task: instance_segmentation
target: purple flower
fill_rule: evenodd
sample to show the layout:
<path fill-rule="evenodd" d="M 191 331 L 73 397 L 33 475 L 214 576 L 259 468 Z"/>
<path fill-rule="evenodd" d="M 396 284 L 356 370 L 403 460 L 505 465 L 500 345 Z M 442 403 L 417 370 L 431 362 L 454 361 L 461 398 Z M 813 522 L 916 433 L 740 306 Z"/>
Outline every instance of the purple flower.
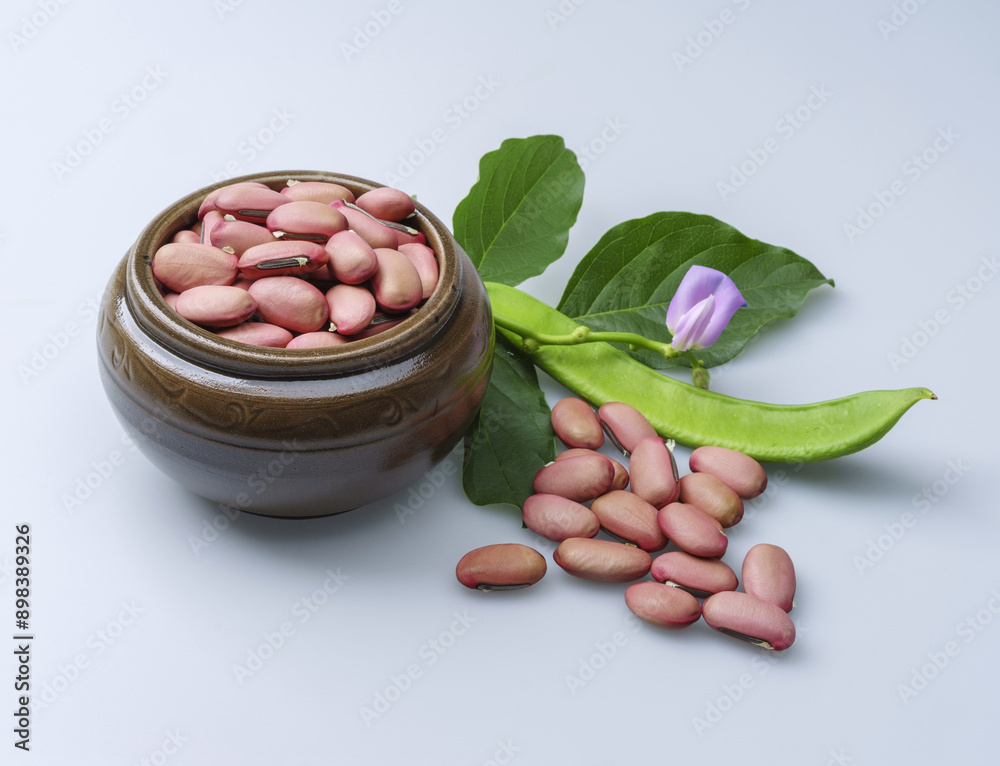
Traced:
<path fill-rule="evenodd" d="M 690 268 L 683 278 L 668 308 L 666 320 L 667 327 L 673 336 L 671 348 L 678 352 L 709 347 L 716 341 L 738 309 L 747 305 L 735 284 L 726 274 L 714 269 L 695 265 Z"/>

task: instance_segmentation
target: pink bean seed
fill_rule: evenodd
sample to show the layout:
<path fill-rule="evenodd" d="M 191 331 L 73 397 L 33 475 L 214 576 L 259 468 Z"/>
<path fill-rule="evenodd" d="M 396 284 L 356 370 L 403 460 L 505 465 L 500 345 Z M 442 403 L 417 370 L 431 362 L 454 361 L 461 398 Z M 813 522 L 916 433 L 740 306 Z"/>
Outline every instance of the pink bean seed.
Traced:
<path fill-rule="evenodd" d="M 708 558 L 717 558 L 723 556 L 728 546 L 728 540 L 719 522 L 696 506 L 675 502 L 667 505 L 659 510 L 657 518 L 659 526 L 667 538 L 683 550 L 693 555 Z"/>
<path fill-rule="evenodd" d="M 241 324 L 218 332 L 218 336 L 234 341 L 250 345 L 277 348 L 284 348 L 292 338 L 292 333 L 285 329 L 265 322 L 245 322 Z"/>
<path fill-rule="evenodd" d="M 258 313 L 264 321 L 298 333 L 313 332 L 324 328 L 328 319 L 328 307 L 325 296 L 317 287 L 302 279 L 291 276 L 274 276 L 256 280 L 250 287 L 248 292 L 258 302 Z"/>
<path fill-rule="evenodd" d="M 619 402 L 609 402 L 602 405 L 598 411 L 599 418 L 609 435 L 613 437 L 615 442 L 627 453 L 631 453 L 635 446 L 644 438 L 657 435 L 654 428 L 640 411 L 630 405 Z"/>
<path fill-rule="evenodd" d="M 212 210 L 207 212 L 201 223 L 201 243 L 221 248 L 221 246 L 213 241 L 211 234 L 214 227 L 219 223 L 223 222 L 223 217 L 221 213 L 216 210 Z"/>
<path fill-rule="evenodd" d="M 211 239 L 214 245 L 220 248 L 229 248 L 238 258 L 251 247 L 275 241 L 273 236 L 265 227 L 245 221 L 230 221 L 222 220 L 211 229 Z"/>
<path fill-rule="evenodd" d="M 646 551 L 658 551 L 667 546 L 667 540 L 659 526 L 657 516 L 657 509 L 632 492 L 614 490 L 597 497 L 591 504 L 591 510 L 598 518 L 603 529 L 609 533 Z"/>
<path fill-rule="evenodd" d="M 596 515 L 584 505 L 560 496 L 552 494 L 539 493 L 530 496 L 525 500 L 522 511 L 522 518 L 525 526 L 543 537 L 560 542 L 573 537 L 592 538 L 597 534 L 600 528 L 600 523 Z"/>
<path fill-rule="evenodd" d="M 374 220 L 363 212 L 349 208 L 341 201 L 335 201 L 329 205 L 339 211 L 346 217 L 350 229 L 358 234 L 372 248 L 396 248 L 397 241 L 394 230 Z"/>
<path fill-rule="evenodd" d="M 537 472 L 533 482 L 533 488 L 536 493 L 555 494 L 581 503 L 588 502 L 609 491 L 615 472 L 611 460 L 597 452 L 590 456 L 581 456 L 553 462 L 543 467 Z"/>
<path fill-rule="evenodd" d="M 399 221 L 411 215 L 415 209 L 414 201 L 411 196 L 400 190 L 388 187 L 380 187 L 361 194 L 356 201 L 357 206 L 379 219 L 394 221 Z"/>
<path fill-rule="evenodd" d="M 787 613 L 776 605 L 763 601 L 745 593 L 734 591 L 724 591 L 710 596 L 702 605 L 703 615 L 707 623 L 716 630 L 764 648 L 781 651 L 791 646 L 795 639 L 795 627 Z"/>
<path fill-rule="evenodd" d="M 439 278 L 439 265 L 433 251 L 424 245 L 416 243 L 398 245 L 397 250 L 405 255 L 411 262 L 417 270 L 422 286 L 422 300 L 429 298 L 437 285 Z"/>
<path fill-rule="evenodd" d="M 738 586 L 738 577 L 729 565 L 718 559 L 698 557 L 683 551 L 671 551 L 655 557 L 651 569 L 651 576 L 656 580 L 686 590 L 698 598 L 704 598 L 711 594 L 725 590 L 735 590 Z"/>
<path fill-rule="evenodd" d="M 762 466 L 751 457 L 735 450 L 714 446 L 702 446 L 692 451 L 689 460 L 689 465 L 692 471 L 709 473 L 715 476 L 739 494 L 742 499 L 751 499 L 764 492 L 767 485 L 767 476 Z"/>
<path fill-rule="evenodd" d="M 249 279 L 257 279 L 268 277 L 306 274 L 316 270 L 327 263 L 329 257 L 324 245 L 315 242 L 272 240 L 271 242 L 254 246 L 246 250 L 238 260 L 238 267 L 242 276 Z"/>
<path fill-rule="evenodd" d="M 326 291 L 326 297 L 329 307 L 329 318 L 339 334 L 350 336 L 360 332 L 369 326 L 376 313 L 376 305 L 375 298 L 369 290 L 361 286 L 345 284 L 336 284 Z"/>
<path fill-rule="evenodd" d="M 232 216 L 236 219 L 256 223 L 264 223 L 272 210 L 291 201 L 288 197 L 268 188 L 259 188 L 251 186 L 233 186 L 221 190 L 215 200 L 215 206 L 221 213 Z"/>
<path fill-rule="evenodd" d="M 378 268 L 371 278 L 370 282 L 376 301 L 380 308 L 388 312 L 398 312 L 413 308 L 421 301 L 422 287 L 419 274 L 408 258 L 397 250 L 386 248 L 374 248 L 378 263 Z"/>
<path fill-rule="evenodd" d="M 276 238 L 294 240 L 306 240 L 325 244 L 332 235 L 348 228 L 347 220 L 342 213 L 326 204 L 313 201 L 292 201 L 277 207 L 267 216 L 266 226 Z"/>
<path fill-rule="evenodd" d="M 159 248 L 153 256 L 151 263 L 154 276 L 168 288 L 177 292 L 182 292 L 193 287 L 203 285 L 231 285 L 237 274 L 237 257 L 212 246 L 198 243 L 168 243 Z"/>
<path fill-rule="evenodd" d="M 255 187 L 261 189 L 270 189 L 265 184 L 257 182 L 239 182 L 241 183 L 231 184 L 227 186 L 221 187 L 208 195 L 201 203 L 197 217 L 201 220 L 208 211 L 218 209 L 215 204 L 218 196 L 223 191 L 245 186 Z"/>
<path fill-rule="evenodd" d="M 668 629 L 678 629 L 691 625 L 701 617 L 702 609 L 695 597 L 685 591 L 658 583 L 646 581 L 630 585 L 625 592 L 626 605 L 638 617 L 648 623 Z"/>
<path fill-rule="evenodd" d="M 354 194 L 348 189 L 338 184 L 326 182 L 298 182 L 282 188 L 280 192 L 293 201 L 313 201 L 328 204 L 336 200 L 345 200 L 353 203 L 355 199 Z"/>
<path fill-rule="evenodd" d="M 255 311 L 257 307 L 255 300 L 248 292 L 237 287 L 216 285 L 201 285 L 181 292 L 176 300 L 175 309 L 179 315 L 197 324 L 209 327 L 230 327 L 246 321 Z"/>
<path fill-rule="evenodd" d="M 329 258 L 329 269 L 334 279 L 347 284 L 356 285 L 368 281 L 378 269 L 378 260 L 374 251 L 360 235 L 353 231 L 343 231 L 333 234 L 325 245 Z"/>
<path fill-rule="evenodd" d="M 598 449 L 604 444 L 604 436 L 599 419 L 590 405 L 583 400 L 575 397 L 565 397 L 555 404 L 551 412 L 551 421 L 556 435 L 570 448 Z"/>
<path fill-rule="evenodd" d="M 652 505 L 659 508 L 676 500 L 681 489 L 674 476 L 670 453 L 664 441 L 658 435 L 642 438 L 633 448 L 629 462 L 629 472 L 631 484 L 631 490 Z"/>
<path fill-rule="evenodd" d="M 201 239 L 200 234 L 190 229 L 188 230 L 181 230 L 175 234 L 171 241 L 175 243 L 200 243 Z"/>
<path fill-rule="evenodd" d="M 285 347 L 291 349 L 316 348 L 324 348 L 344 345 L 350 342 L 348 339 L 334 332 L 319 331 L 300 334 L 292 339 Z"/>

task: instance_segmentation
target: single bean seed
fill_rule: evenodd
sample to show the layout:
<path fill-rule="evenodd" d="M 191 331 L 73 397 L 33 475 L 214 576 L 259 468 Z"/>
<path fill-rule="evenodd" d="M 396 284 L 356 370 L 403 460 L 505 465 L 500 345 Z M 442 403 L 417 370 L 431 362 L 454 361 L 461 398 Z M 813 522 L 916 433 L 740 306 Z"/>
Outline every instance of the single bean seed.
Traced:
<path fill-rule="evenodd" d="M 328 321 L 328 305 L 324 294 L 312 284 L 302 279 L 292 276 L 276 276 L 258 279 L 250 286 L 249 292 L 258 303 L 258 313 L 263 320 L 295 332 L 312 332 L 322 329 Z"/>
<path fill-rule="evenodd" d="M 555 563 L 572 575 L 586 579 L 608 582 L 622 583 L 637 580 L 648 574 L 652 560 L 649 553 L 633 546 L 605 540 L 581 538 L 571 538 L 562 542 L 553 553 Z"/>
<path fill-rule="evenodd" d="M 414 213 L 415 207 L 414 201 L 411 196 L 400 190 L 388 187 L 380 187 L 366 192 L 357 197 L 355 204 L 363 210 L 378 218 L 394 221 L 400 221 Z"/>
<path fill-rule="evenodd" d="M 658 524 L 657 509 L 636 494 L 620 490 L 613 490 L 594 499 L 591 505 L 591 510 L 597 517 L 602 528 L 611 534 L 633 544 L 646 551 L 659 551 L 667 545 L 667 540 Z"/>
<path fill-rule="evenodd" d="M 659 583 L 646 581 L 630 585 L 625 592 L 626 606 L 639 618 L 653 625 L 669 629 L 679 629 L 695 623 L 701 616 L 702 609 L 695 597 L 679 588 L 673 588 Z"/>
<path fill-rule="evenodd" d="M 641 439 L 657 436 L 657 432 L 641 412 L 631 405 L 621 402 L 612 401 L 600 405 L 598 412 L 599 419 L 605 431 L 621 451 L 628 457 Z"/>
<path fill-rule="evenodd" d="M 338 184 L 327 182 L 297 182 L 281 189 L 280 193 L 295 201 L 310 201 L 319 202 L 327 205 L 335 200 L 355 201 L 354 194 L 348 189 Z"/>
<path fill-rule="evenodd" d="M 330 237 L 326 247 L 329 258 L 329 268 L 334 279 L 345 284 L 357 285 L 367 281 L 374 275 L 378 267 L 378 260 L 374 251 L 358 233 L 351 230 L 337 233 Z"/>
<path fill-rule="evenodd" d="M 542 345 L 530 353 L 533 362 L 574 393 L 597 407 L 609 402 L 625 402 L 639 409 L 659 433 L 693 449 L 709 443 L 738 450 L 760 461 L 803 462 L 826 460 L 862 450 L 882 438 L 908 409 L 922 399 L 937 398 L 926 388 L 865 392 L 834 400 L 802 405 L 776 405 L 738 399 L 692 386 L 645 365 L 606 343 L 585 343 L 574 345 Z M 573 333 L 578 323 L 518 289 L 497 283 L 486 282 L 497 330 L 519 346 L 523 340 L 505 327 L 505 322 L 530 326 L 538 332 L 557 335 Z"/>
<path fill-rule="evenodd" d="M 175 243 L 200 243 L 201 239 L 200 234 L 192 230 L 181 230 L 174 235 L 171 241 Z"/>
<path fill-rule="evenodd" d="M 413 308 L 421 301 L 422 287 L 418 272 L 409 259 L 397 250 L 386 248 L 374 248 L 379 268 L 371 277 L 370 283 L 378 306 L 387 312 L 398 312 Z"/>
<path fill-rule="evenodd" d="M 519 544 L 494 544 L 475 549 L 464 555 L 458 563 L 456 569 L 457 580 L 470 589 L 489 590 L 506 590 L 523 588 L 537 583 L 545 574 L 547 567 L 545 559 L 542 555 L 530 547 Z"/>
<path fill-rule="evenodd" d="M 653 435 L 640 440 L 631 451 L 629 463 L 629 472 L 632 491 L 658 509 L 677 499 L 680 489 L 674 475 L 674 465 L 668 448 L 661 437 Z"/>
<path fill-rule="evenodd" d="M 710 473 L 691 473 L 680 478 L 679 484 L 680 488 L 679 501 L 695 505 L 710 514 L 725 528 L 732 527 L 742 519 L 744 512 L 744 504 L 737 492 Z"/>
<path fill-rule="evenodd" d="M 286 204 L 277 207 L 267 216 L 266 225 L 273 235 L 281 239 L 306 240 L 325 244 L 332 235 L 340 231 L 347 231 L 347 220 L 342 213 L 323 203 L 312 201 L 291 201 Z"/>
<path fill-rule="evenodd" d="M 415 267 L 420 277 L 422 288 L 422 300 L 430 297 L 437 285 L 439 278 L 439 266 L 433 251 L 425 245 L 414 243 L 397 245 L 397 250 L 405 255 Z"/>
<path fill-rule="evenodd" d="M 292 340 L 292 333 L 285 329 L 265 322 L 245 322 L 241 324 L 218 332 L 218 336 L 237 342 L 264 347 L 283 348 Z"/>
<path fill-rule="evenodd" d="M 231 285 L 237 276 L 237 257 L 212 246 L 198 243 L 168 243 L 159 248 L 153 256 L 151 265 L 154 276 L 172 291 L 181 292 L 196 286 L 207 285 Z"/>
<path fill-rule="evenodd" d="M 230 215 L 235 219 L 257 223 L 264 223 L 273 209 L 277 207 L 292 202 L 288 197 L 268 188 L 261 188 L 240 185 L 228 187 L 221 190 L 215 200 L 215 205 L 219 212 Z"/>
<path fill-rule="evenodd" d="M 248 292 L 237 287 L 218 285 L 201 285 L 181 292 L 176 300 L 174 308 L 179 315 L 199 325 L 210 327 L 230 327 L 246 321 L 257 309 L 256 301 Z"/>
<path fill-rule="evenodd" d="M 283 241 L 273 240 L 267 243 L 254 246 L 246 250 L 239 259 L 238 266 L 241 274 L 248 279 L 257 279 L 265 277 L 298 275 L 313 272 L 328 263 L 329 255 L 323 244 L 304 241 Z"/>
<path fill-rule="evenodd" d="M 767 485 L 767 476 L 762 466 L 755 460 L 747 455 L 735 450 L 716 446 L 701 446 L 692 451 L 689 460 L 691 471 L 707 473 L 715 476 L 732 489 L 743 499 L 751 499 L 763 493 Z"/>
<path fill-rule="evenodd" d="M 217 210 L 216 204 L 216 200 L 219 194 L 225 190 L 246 186 L 262 189 L 270 189 L 265 184 L 257 182 L 239 182 L 239 183 L 223 186 L 206 196 L 199 207 L 198 218 L 203 219 L 206 213 L 212 210 Z"/>
<path fill-rule="evenodd" d="M 330 206 L 339 211 L 344 215 L 348 222 L 350 230 L 355 232 L 372 248 L 385 248 L 394 249 L 398 242 L 393 230 L 370 217 L 362 211 L 351 208 L 341 201 L 334 201 Z"/>
<path fill-rule="evenodd" d="M 310 332 L 303 333 L 292 338 L 285 347 L 291 349 L 324 348 L 339 346 L 348 344 L 350 340 L 337 333 L 325 331 Z"/>
<path fill-rule="evenodd" d="M 673 502 L 661 508 L 658 513 L 658 523 L 665 536 L 683 550 L 693 555 L 708 558 L 715 558 L 723 556 L 728 546 L 728 540 L 719 522 L 695 505 Z"/>
<path fill-rule="evenodd" d="M 604 436 L 599 419 L 589 404 L 581 399 L 574 397 L 566 397 L 557 402 L 551 412 L 551 420 L 555 433 L 568 447 L 590 449 L 596 450 L 604 444 Z"/>
<path fill-rule="evenodd" d="M 658 556 L 652 561 L 651 576 L 657 581 L 685 590 L 697 598 L 705 598 L 714 593 L 729 590 L 736 590 L 738 583 L 737 575 L 729 565 L 720 560 L 695 556 L 684 551 L 671 551 Z"/>
<path fill-rule="evenodd" d="M 273 242 L 275 238 L 265 227 L 244 221 L 227 221 L 223 220 L 215 224 L 211 232 L 212 243 L 219 248 L 229 248 L 237 257 L 242 256 L 245 251 L 252 247 Z"/>
<path fill-rule="evenodd" d="M 533 484 L 535 493 L 555 494 L 581 503 L 590 501 L 608 491 L 614 479 L 614 468 L 609 459 L 597 452 L 590 456 L 581 456 L 553 462 L 540 469 L 536 474 Z"/>
<path fill-rule="evenodd" d="M 758 544 L 751 548 L 745 556 L 742 568 L 742 575 L 744 591 L 755 598 L 774 604 L 789 613 L 793 607 L 796 583 L 794 566 L 788 553 L 781 547 L 769 544 Z"/>
<path fill-rule="evenodd" d="M 369 217 L 375 222 L 380 224 L 392 230 L 397 237 L 397 245 L 398 243 L 398 234 L 403 233 L 411 237 L 419 236 L 420 231 L 406 224 L 389 219 L 385 219 L 375 216 L 357 205 L 344 201 L 344 207 L 355 211 Z"/>
<path fill-rule="evenodd" d="M 795 627 L 786 612 L 776 605 L 758 599 L 748 594 L 735 591 L 725 591 L 712 595 L 702 603 L 702 613 L 707 623 L 716 630 L 767 649 L 781 651 L 791 646 L 795 638 Z"/>
<path fill-rule="evenodd" d="M 573 537 L 592 538 L 599 532 L 600 524 L 597 517 L 587 506 L 557 495 L 540 493 L 529 496 L 525 501 L 522 510 L 522 518 L 525 526 L 541 536 L 559 542 Z"/>
<path fill-rule="evenodd" d="M 222 214 L 218 211 L 213 210 L 206 213 L 201 226 L 201 235 L 200 240 L 202 244 L 209 245 L 221 248 L 222 246 L 214 241 L 211 236 L 212 231 L 216 225 L 223 222 Z"/>
<path fill-rule="evenodd" d="M 329 318 L 338 333 L 342 335 L 354 335 L 369 326 L 377 310 L 375 299 L 370 291 L 361 286 L 345 284 L 334 284 L 326 293 L 326 297 L 329 308 Z"/>
<path fill-rule="evenodd" d="M 608 458 L 612 463 L 614 470 L 614 477 L 610 490 L 624 490 L 629 486 L 630 478 L 627 469 L 619 462 L 613 458 Z M 570 448 L 559 453 L 556 457 L 556 461 L 583 455 L 594 454 L 594 450 L 582 448 Z"/>

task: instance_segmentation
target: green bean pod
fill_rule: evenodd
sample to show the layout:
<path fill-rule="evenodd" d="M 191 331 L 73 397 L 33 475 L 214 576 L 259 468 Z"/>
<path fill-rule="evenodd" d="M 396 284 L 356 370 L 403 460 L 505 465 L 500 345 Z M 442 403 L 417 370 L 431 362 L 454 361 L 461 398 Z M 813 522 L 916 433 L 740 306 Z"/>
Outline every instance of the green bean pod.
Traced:
<path fill-rule="evenodd" d="M 926 388 L 862 392 L 842 398 L 809 404 L 783 405 L 744 400 L 698 388 L 650 368 L 607 343 L 582 343 L 574 345 L 541 345 L 529 351 L 532 362 L 577 395 L 597 406 L 613 400 L 628 403 L 640 410 L 662 436 L 692 448 L 709 444 L 735 449 L 760 461 L 796 463 L 828 460 L 861 450 L 881 439 L 911 406 L 920 400 L 938 398 Z M 558 335 L 571 333 L 578 325 L 570 318 L 514 287 L 486 282 L 497 329 L 520 347 L 524 339 L 505 328 L 505 319 L 540 333 Z"/>

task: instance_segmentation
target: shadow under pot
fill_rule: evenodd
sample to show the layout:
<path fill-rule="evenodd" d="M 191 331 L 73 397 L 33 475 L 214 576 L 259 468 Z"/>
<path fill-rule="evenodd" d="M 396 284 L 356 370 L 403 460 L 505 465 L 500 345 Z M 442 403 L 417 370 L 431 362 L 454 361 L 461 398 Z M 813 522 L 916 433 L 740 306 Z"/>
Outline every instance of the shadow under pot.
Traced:
<path fill-rule="evenodd" d="M 487 389 L 492 368 L 494 337 L 489 301 L 476 269 L 442 222 L 418 202 L 411 225 L 422 231 L 438 259 L 440 277 L 434 292 L 417 311 L 390 330 L 336 347 L 298 350 L 258 347 L 227 340 L 180 317 L 164 302 L 151 271 L 151 256 L 177 232 L 195 224 L 200 203 L 213 190 L 239 181 L 257 181 L 279 191 L 289 179 L 333 182 L 359 195 L 380 185 L 360 178 L 320 172 L 290 171 L 244 176 L 198 190 L 169 206 L 147 225 L 112 275 L 102 301 L 98 331 L 100 375 L 109 401 L 127 433 L 153 464 L 197 495 L 250 513 L 298 519 L 339 513 L 388 497 L 419 479 L 455 447 L 475 417 Z"/>

